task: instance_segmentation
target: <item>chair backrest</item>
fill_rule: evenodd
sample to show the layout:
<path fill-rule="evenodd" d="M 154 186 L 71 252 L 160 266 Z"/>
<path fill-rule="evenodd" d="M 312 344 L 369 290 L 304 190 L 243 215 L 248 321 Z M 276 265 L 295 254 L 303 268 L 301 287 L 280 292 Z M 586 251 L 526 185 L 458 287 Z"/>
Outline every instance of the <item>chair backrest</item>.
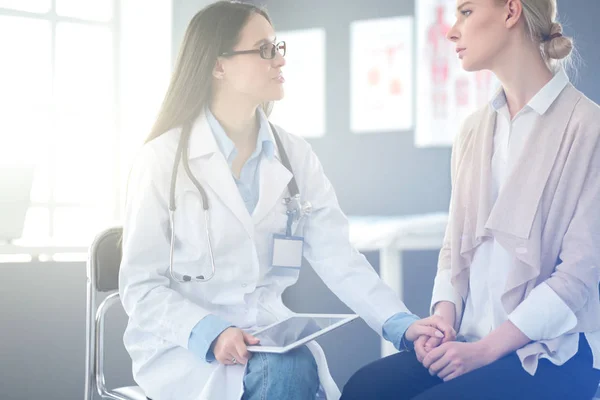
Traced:
<path fill-rule="evenodd" d="M 88 276 L 95 290 L 101 292 L 110 292 L 118 289 L 118 277 L 122 254 L 121 240 L 123 231 L 121 227 L 114 227 L 102 231 L 95 239 L 90 248 L 88 272 Z"/>
<path fill-rule="evenodd" d="M 92 400 L 94 391 L 105 392 L 102 367 L 103 351 L 103 321 L 105 312 L 110 306 L 118 301 L 118 278 L 122 253 L 121 243 L 122 227 L 114 227 L 105 230 L 98 234 L 89 248 L 87 267 L 87 295 L 86 318 L 86 343 L 85 400 Z M 111 292 L 101 303 L 97 304 L 98 294 Z"/>

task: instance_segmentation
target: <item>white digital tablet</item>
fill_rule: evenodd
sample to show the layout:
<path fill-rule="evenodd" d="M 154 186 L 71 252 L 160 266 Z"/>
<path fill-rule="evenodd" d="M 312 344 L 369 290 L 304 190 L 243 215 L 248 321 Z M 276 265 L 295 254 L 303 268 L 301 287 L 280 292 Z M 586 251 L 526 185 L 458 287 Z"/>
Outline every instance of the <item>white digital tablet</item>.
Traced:
<path fill-rule="evenodd" d="M 278 322 L 252 333 L 256 337 L 261 341 L 258 345 L 247 347 L 248 351 L 255 352 L 284 353 L 317 338 L 358 318 L 360 316 L 353 314 L 296 314 L 286 319 Z"/>

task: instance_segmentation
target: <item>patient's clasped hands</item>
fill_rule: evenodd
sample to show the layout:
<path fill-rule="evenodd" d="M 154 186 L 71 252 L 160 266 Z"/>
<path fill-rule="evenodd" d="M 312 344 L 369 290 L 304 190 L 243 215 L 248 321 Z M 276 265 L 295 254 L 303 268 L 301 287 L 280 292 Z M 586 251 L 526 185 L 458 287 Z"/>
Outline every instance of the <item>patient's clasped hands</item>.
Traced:
<path fill-rule="evenodd" d="M 436 375 L 444 381 L 448 381 L 471 371 L 489 364 L 494 361 L 494 357 L 482 342 L 466 343 L 456 341 L 456 331 L 452 328 L 455 319 L 454 310 L 454 304 L 443 302 L 436 307 L 436 313 L 432 316 L 419 321 L 413 325 L 420 323 L 429 324 L 444 332 L 444 337 L 434 334 L 423 333 L 414 340 L 414 346 L 416 357 L 429 371 L 432 376 Z M 409 339 L 407 330 L 406 338 Z"/>

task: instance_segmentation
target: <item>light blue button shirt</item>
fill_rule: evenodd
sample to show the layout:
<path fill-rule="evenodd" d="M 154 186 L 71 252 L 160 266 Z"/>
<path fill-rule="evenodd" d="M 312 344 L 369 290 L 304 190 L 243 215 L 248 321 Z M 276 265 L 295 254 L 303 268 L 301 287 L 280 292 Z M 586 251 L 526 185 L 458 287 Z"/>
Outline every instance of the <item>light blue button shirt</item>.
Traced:
<path fill-rule="evenodd" d="M 260 182 L 260 163 L 263 156 L 271 160 L 274 156 L 274 143 L 269 131 L 269 122 L 263 111 L 260 109 L 256 112 L 259 119 L 259 130 L 257 138 L 256 148 L 242 168 L 239 179 L 232 175 L 249 214 L 252 214 L 258 202 Z M 210 348 L 215 339 L 226 329 L 233 325 L 215 315 L 208 315 L 199 322 L 193 329 L 189 339 L 188 346 L 189 350 L 205 361 L 211 362 L 215 360 L 214 355 Z M 206 107 L 205 111 L 207 120 L 219 148 L 231 169 L 238 152 L 233 141 L 229 138 L 221 125 L 210 110 Z"/>
<path fill-rule="evenodd" d="M 402 344 L 402 340 L 409 326 L 420 319 L 418 316 L 408 313 L 398 313 L 387 320 L 383 326 L 383 337 L 392 343 L 397 350 L 402 351 L 412 348 L 412 343 L 405 342 L 408 348 L 403 348 Z"/>
<path fill-rule="evenodd" d="M 270 134 L 268 120 L 261 108 L 257 112 L 257 116 L 259 120 L 259 130 L 257 138 L 256 148 L 242 168 L 239 179 L 233 177 L 243 200 L 249 213 L 252 214 L 258 202 L 260 182 L 260 163 L 263 156 L 272 159 L 274 155 L 274 143 Z M 206 112 L 207 120 L 219 147 L 229 166 L 231 168 L 234 160 L 238 153 L 234 143 L 227 135 L 221 125 L 209 109 L 207 107 Z"/>

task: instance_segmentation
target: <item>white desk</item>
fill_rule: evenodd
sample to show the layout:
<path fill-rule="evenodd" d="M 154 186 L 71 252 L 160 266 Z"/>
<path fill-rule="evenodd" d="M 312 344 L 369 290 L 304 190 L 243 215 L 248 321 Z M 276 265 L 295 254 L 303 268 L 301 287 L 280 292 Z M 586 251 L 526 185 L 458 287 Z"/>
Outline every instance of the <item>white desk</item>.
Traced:
<path fill-rule="evenodd" d="M 448 217 L 448 213 L 431 213 L 433 214 L 412 215 L 397 217 L 363 216 L 349 217 L 350 223 L 350 240 L 360 252 L 378 251 L 380 255 L 380 275 L 383 281 L 398 293 L 399 297 L 403 300 L 403 276 L 404 272 L 402 260 L 402 250 L 437 250 L 441 248 Z M 382 357 L 395 353 L 396 351 L 392 344 L 382 339 L 381 352 Z"/>
<path fill-rule="evenodd" d="M 12 244 L 0 244 L 0 262 L 7 261 L 27 262 L 32 261 L 50 261 L 54 260 L 59 261 L 76 261 L 86 260 L 89 247 L 82 245 L 67 245 L 56 243 L 25 243 L 17 241 Z"/>

